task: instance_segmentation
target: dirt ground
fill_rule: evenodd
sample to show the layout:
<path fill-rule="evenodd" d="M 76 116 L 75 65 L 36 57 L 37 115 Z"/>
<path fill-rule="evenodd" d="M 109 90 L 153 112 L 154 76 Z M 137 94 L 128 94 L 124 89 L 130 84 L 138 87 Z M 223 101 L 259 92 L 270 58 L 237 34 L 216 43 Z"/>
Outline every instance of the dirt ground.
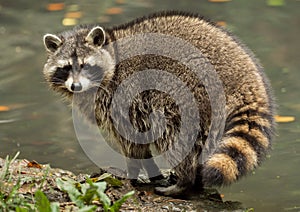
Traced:
<path fill-rule="evenodd" d="M 154 185 L 147 183 L 147 179 L 143 181 L 144 177 L 142 175 L 140 182 L 144 182 L 133 187 L 128 179 L 118 179 L 122 182 L 122 186 L 108 186 L 105 192 L 112 202 L 116 201 L 129 191 L 135 191 L 135 194 L 126 201 L 122 206 L 120 211 L 148 211 L 146 212 L 172 211 L 247 211 L 239 202 L 222 201 L 222 195 L 220 195 L 216 189 L 205 189 L 200 192 L 194 192 L 179 198 L 160 196 L 154 193 Z M 20 183 L 19 193 L 25 196 L 33 196 L 33 195 L 37 189 L 41 189 L 46 195 L 51 202 L 59 202 L 60 207 L 60 211 L 77 211 L 78 209 L 75 204 L 71 202 L 66 192 L 60 190 L 56 184 L 56 178 L 70 178 L 79 183 L 84 183 L 87 178 L 97 179 L 97 177 L 105 172 L 104 170 L 99 170 L 99 173 L 95 173 L 91 175 L 85 174 L 76 175 L 69 171 L 56 168 L 51 168 L 49 164 L 43 165 L 33 161 L 29 161 L 25 159 L 19 159 L 10 164 L 9 170 L 12 176 L 9 182 L 0 182 L 2 189 L 8 190 L 19 181 Z M 0 174 L 4 166 L 5 160 L 0 158 Z M 104 211 L 100 202 L 94 204 L 98 205 L 97 211 Z M 171 173 L 167 171 L 164 171 L 164 174 Z"/>

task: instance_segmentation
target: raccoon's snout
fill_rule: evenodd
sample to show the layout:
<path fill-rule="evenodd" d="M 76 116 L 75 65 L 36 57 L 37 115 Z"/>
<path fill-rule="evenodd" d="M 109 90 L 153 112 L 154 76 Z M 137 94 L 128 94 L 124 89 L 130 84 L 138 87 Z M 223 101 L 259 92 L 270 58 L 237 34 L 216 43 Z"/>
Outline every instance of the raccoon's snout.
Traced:
<path fill-rule="evenodd" d="M 75 82 L 71 84 L 71 90 L 74 92 L 78 92 L 82 91 L 82 87 L 83 88 L 81 83 L 79 82 Z"/>
<path fill-rule="evenodd" d="M 91 87 L 91 81 L 87 78 L 83 76 L 77 76 L 75 79 L 71 74 L 65 82 L 65 87 L 71 92 L 77 93 L 79 92 L 83 92 L 87 90 Z"/>

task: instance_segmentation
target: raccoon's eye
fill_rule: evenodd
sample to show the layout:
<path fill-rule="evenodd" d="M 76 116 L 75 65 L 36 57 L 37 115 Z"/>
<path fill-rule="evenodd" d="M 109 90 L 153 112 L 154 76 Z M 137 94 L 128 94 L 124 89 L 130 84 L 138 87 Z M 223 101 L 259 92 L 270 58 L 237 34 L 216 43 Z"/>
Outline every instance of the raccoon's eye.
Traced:
<path fill-rule="evenodd" d="M 64 78 L 65 78 L 70 74 L 68 73 L 72 70 L 72 66 L 70 65 L 66 65 L 66 66 L 58 68 L 57 69 L 57 73 Z"/>
<path fill-rule="evenodd" d="M 53 76 L 52 77 L 51 81 L 55 83 L 61 83 L 67 80 L 68 77 L 71 70 L 72 70 L 72 66 L 70 65 L 69 65 L 62 67 L 58 67 Z"/>
<path fill-rule="evenodd" d="M 72 70 L 72 66 L 71 65 L 67 65 L 59 69 L 62 71 L 65 72 L 70 72 Z"/>

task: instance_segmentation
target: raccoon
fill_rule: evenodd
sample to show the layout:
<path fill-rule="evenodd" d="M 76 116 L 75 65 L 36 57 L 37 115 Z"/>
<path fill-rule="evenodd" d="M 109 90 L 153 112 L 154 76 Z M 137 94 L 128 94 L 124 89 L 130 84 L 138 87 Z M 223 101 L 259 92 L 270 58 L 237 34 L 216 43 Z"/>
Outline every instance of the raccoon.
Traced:
<path fill-rule="evenodd" d="M 73 29 L 56 35 L 47 33 L 44 37 L 44 43 L 48 56 L 43 72 L 46 80 L 51 88 L 71 100 L 75 93 L 82 96 L 75 104 L 87 119 L 94 119 L 85 111 L 89 109 L 94 111 L 98 126 L 114 136 L 114 144 L 120 152 L 126 156 L 129 178 L 136 178 L 142 168 L 146 169 L 149 176 L 155 179 L 162 177 L 159 169 L 152 158 L 155 152 L 162 154 L 168 151 L 174 143 L 179 134 L 182 121 L 180 106 L 169 93 L 153 89 L 144 90 L 135 95 L 126 114 L 121 114 L 113 120 L 111 107 L 118 88 L 125 80 L 145 70 L 163 70 L 180 80 L 185 84 L 196 100 L 198 123 L 193 123 L 197 129 L 197 133 L 191 137 L 187 136 L 187 144 L 189 139 L 197 140 L 190 146 L 189 153 L 176 164 L 177 158 L 176 154 L 167 154 L 166 161 L 174 166 L 174 171 L 177 177 L 177 184 L 164 187 L 156 187 L 156 192 L 163 195 L 175 196 L 180 195 L 198 186 L 222 186 L 231 184 L 249 173 L 263 161 L 271 147 L 271 143 L 275 127 L 274 120 L 274 103 L 270 86 L 261 66 L 251 51 L 234 36 L 197 14 L 174 11 L 168 11 L 154 14 L 136 19 L 128 23 L 110 28 L 104 28 L 98 25 L 77 26 Z M 208 135 L 212 121 L 211 117 L 213 111 L 208 93 L 202 80 L 197 77 L 191 68 L 177 60 L 163 55 L 157 55 L 149 53 L 141 55 L 133 55 L 120 61 L 120 46 L 114 42 L 146 33 L 157 33 L 173 37 L 187 42 L 197 48 L 213 67 L 222 83 L 226 102 L 224 106 L 225 114 L 224 130 L 218 129 L 213 129 L 215 134 L 222 133 L 209 155 L 202 165 L 199 159 L 206 143 Z M 154 142 L 134 143 L 120 132 L 117 125 L 129 116 L 128 125 L 123 126 L 125 134 L 131 130 L 127 126 L 131 125 L 139 132 L 144 133 L 156 126 L 150 116 L 156 111 L 164 115 L 164 128 L 158 138 L 152 138 Z M 165 83 L 167 88 L 175 94 L 180 94 L 181 88 L 170 85 L 168 75 L 157 72 L 150 72 L 159 77 L 147 78 L 128 85 L 140 88 L 150 81 L 159 81 Z M 140 50 L 151 48 L 146 42 L 146 36 L 144 42 L 139 40 L 133 45 L 122 47 L 130 54 L 136 47 Z M 117 107 L 121 110 L 127 97 L 125 92 L 123 98 L 117 102 Z M 174 46 L 167 52 L 176 52 L 181 53 L 182 48 Z M 164 39 L 154 41 L 156 45 L 164 45 Z M 182 100 L 189 107 L 190 102 L 182 96 Z M 215 82 L 209 82 L 213 88 Z"/>

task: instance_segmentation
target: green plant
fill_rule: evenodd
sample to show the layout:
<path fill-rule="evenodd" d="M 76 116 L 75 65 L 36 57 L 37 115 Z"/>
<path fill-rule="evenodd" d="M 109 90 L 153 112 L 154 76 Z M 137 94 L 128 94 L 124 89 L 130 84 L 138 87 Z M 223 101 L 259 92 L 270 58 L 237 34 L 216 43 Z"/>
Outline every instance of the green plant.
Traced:
<path fill-rule="evenodd" d="M 20 178 L 19 178 L 15 184 L 14 184 L 12 179 L 13 175 L 9 168 L 14 161 L 15 161 L 19 154 L 19 152 L 18 151 L 12 159 L 8 155 L 6 158 L 3 166 L 0 172 L 0 210 L 3 211 L 14 211 L 21 212 L 34 211 L 34 206 L 28 198 L 18 193 L 19 188 L 21 187 Z"/>
<path fill-rule="evenodd" d="M 59 212 L 59 204 L 55 202 L 50 203 L 46 196 L 40 189 L 35 192 L 34 198 L 22 195 L 18 192 L 21 187 L 21 178 L 19 175 L 15 184 L 13 178 L 13 173 L 10 168 L 17 158 L 20 152 L 17 152 L 15 156 L 11 159 L 8 155 L 6 158 L 3 166 L 0 172 L 0 211 L 4 211 L 29 212 L 39 211 L 40 212 Z M 20 169 L 18 173 L 21 173 Z M 45 181 L 45 178 L 42 180 Z"/>
<path fill-rule="evenodd" d="M 41 190 L 37 190 L 35 193 L 35 208 L 40 212 L 59 212 L 59 203 L 55 202 L 50 202 L 47 197 Z"/>
<path fill-rule="evenodd" d="M 12 174 L 9 170 L 10 165 L 15 161 L 18 156 L 19 156 L 20 152 L 17 152 L 13 158 L 12 159 L 7 155 L 4 163 L 4 167 L 3 165 L 1 172 L 0 170 L 0 182 L 11 181 Z"/>
<path fill-rule="evenodd" d="M 56 181 L 59 188 L 62 190 L 67 192 L 70 198 L 78 207 L 80 212 L 87 211 L 91 212 L 96 210 L 97 206 L 92 204 L 94 200 L 99 200 L 102 204 L 103 208 L 105 212 L 114 212 L 118 211 L 123 203 L 130 197 L 134 194 L 134 191 L 129 192 L 120 199 L 116 201 L 112 204 L 112 202 L 106 194 L 104 193 L 106 189 L 107 183 L 103 181 L 101 182 L 94 182 L 90 179 L 87 179 L 86 183 L 80 184 L 73 180 L 68 178 L 64 180 L 58 178 Z"/>
<path fill-rule="evenodd" d="M 19 151 L 12 159 L 7 155 L 3 166 L 0 170 L 0 211 L 6 212 L 10 211 L 23 212 L 32 212 L 36 211 L 43 212 L 59 212 L 59 202 L 50 202 L 46 195 L 42 191 L 43 184 L 46 182 L 46 176 L 50 169 L 47 169 L 43 178 L 39 185 L 39 189 L 32 196 L 28 195 L 24 195 L 19 192 L 20 189 L 24 180 L 24 176 L 21 181 L 21 175 L 16 177 L 10 168 L 17 158 L 19 154 Z M 97 200 L 101 202 L 105 212 L 114 212 L 118 211 L 123 203 L 134 194 L 134 191 L 129 192 L 120 199 L 113 203 L 105 193 L 107 183 L 114 187 L 118 187 L 122 186 L 122 182 L 114 178 L 109 174 L 105 173 L 96 180 L 101 182 L 95 182 L 91 179 L 87 179 L 86 183 L 81 184 L 69 178 L 64 179 L 56 178 L 57 185 L 60 189 L 67 192 L 70 198 L 76 205 L 79 209 L 78 212 L 92 212 L 96 210 L 97 206 L 94 201 Z M 38 183 L 33 180 L 32 184 Z M 18 172 L 21 173 L 20 167 Z"/>

